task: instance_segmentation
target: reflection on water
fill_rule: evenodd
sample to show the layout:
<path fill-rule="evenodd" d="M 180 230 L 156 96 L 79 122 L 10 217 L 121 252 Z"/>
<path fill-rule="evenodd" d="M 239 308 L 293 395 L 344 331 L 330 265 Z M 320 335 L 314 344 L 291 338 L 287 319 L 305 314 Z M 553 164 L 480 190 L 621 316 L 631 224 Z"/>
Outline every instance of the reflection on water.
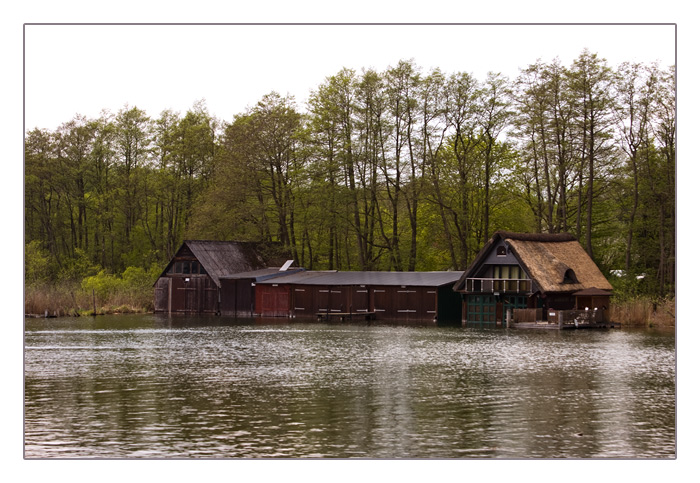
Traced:
<path fill-rule="evenodd" d="M 281 457 L 332 458 L 662 458 L 675 457 L 675 341 L 673 333 L 654 333 L 646 331 L 520 331 L 308 323 L 214 318 L 169 318 L 150 315 L 25 320 L 25 457 L 176 458 Z"/>

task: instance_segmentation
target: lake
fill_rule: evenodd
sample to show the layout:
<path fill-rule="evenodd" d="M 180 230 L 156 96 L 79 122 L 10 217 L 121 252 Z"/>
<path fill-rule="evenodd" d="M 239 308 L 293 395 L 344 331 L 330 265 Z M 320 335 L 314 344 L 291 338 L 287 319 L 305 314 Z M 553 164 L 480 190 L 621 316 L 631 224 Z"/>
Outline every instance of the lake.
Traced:
<path fill-rule="evenodd" d="M 25 319 L 25 458 L 440 458 L 596 458 L 676 458 L 676 361 L 674 332 L 646 330 L 495 330 L 406 326 L 382 324 L 320 323 L 314 321 L 120 315 L 78 318 Z"/>

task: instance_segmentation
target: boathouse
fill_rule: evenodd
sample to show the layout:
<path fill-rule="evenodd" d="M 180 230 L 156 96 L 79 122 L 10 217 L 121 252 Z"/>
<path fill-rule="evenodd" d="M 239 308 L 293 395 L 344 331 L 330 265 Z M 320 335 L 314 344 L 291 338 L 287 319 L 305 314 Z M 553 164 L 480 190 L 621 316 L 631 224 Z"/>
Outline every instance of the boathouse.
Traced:
<path fill-rule="evenodd" d="M 256 275 L 249 272 L 265 269 L 271 266 L 280 266 L 286 257 L 280 246 L 248 242 L 186 240 L 168 264 L 154 285 L 154 309 L 158 313 L 205 314 L 222 314 L 222 310 L 233 315 L 242 307 L 248 307 L 250 314 L 252 294 L 243 289 L 243 283 L 239 284 L 235 278 L 236 274 L 247 273 L 252 278 L 266 275 L 261 273 Z M 249 278 L 247 282 L 249 288 L 251 282 Z"/>
<path fill-rule="evenodd" d="M 284 266 L 280 268 L 269 268 L 246 272 L 239 273 L 220 277 L 222 297 L 220 307 L 220 314 L 224 316 L 238 316 L 249 317 L 255 315 L 256 311 L 256 301 L 255 292 L 257 284 L 266 280 L 270 280 L 289 275 L 304 270 L 300 268 L 288 269 Z"/>
<path fill-rule="evenodd" d="M 569 323 L 578 325 L 578 320 L 599 323 L 609 322 L 609 306 L 612 286 L 576 239 L 571 234 L 535 234 L 498 231 L 492 236 L 454 286 L 454 290 L 462 295 L 462 322 L 464 326 L 495 326 L 504 325 L 512 319 L 513 323 L 551 324 L 562 323 L 562 317 Z"/>
<path fill-rule="evenodd" d="M 423 322 L 446 324 L 460 322 L 460 296 L 451 289 L 460 276 L 462 272 L 389 272 L 315 271 L 302 271 L 274 279 L 263 280 L 256 284 L 256 311 L 260 316 L 313 317 L 328 319 L 340 319 L 357 318 Z"/>

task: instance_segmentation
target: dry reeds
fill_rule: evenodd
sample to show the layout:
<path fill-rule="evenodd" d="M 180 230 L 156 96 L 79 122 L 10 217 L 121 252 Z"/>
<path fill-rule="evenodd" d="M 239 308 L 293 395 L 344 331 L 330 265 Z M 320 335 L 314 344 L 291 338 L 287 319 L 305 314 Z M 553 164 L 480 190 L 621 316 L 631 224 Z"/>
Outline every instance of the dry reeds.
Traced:
<path fill-rule="evenodd" d="M 621 301 L 612 301 L 611 306 L 610 319 L 621 324 L 628 327 L 675 327 L 675 299 L 666 299 L 658 301 L 648 298 L 640 298 Z"/>
<path fill-rule="evenodd" d="M 59 286 L 44 285 L 40 286 L 25 287 L 25 315 L 32 316 L 62 316 L 99 315 L 111 313 L 139 313 L 153 311 L 153 292 L 136 293 L 125 291 L 120 291 L 109 294 L 106 298 L 93 297 L 92 293 L 83 289 L 78 285 L 65 285 Z"/>

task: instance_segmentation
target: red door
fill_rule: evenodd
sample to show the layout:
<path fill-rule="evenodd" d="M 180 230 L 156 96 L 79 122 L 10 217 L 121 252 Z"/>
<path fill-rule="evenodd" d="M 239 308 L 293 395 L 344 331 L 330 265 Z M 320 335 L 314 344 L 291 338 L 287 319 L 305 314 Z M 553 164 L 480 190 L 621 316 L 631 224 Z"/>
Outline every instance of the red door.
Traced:
<path fill-rule="evenodd" d="M 264 286 L 258 285 L 260 296 L 260 315 L 274 317 L 289 316 L 289 292 L 287 287 L 274 285 Z"/>

